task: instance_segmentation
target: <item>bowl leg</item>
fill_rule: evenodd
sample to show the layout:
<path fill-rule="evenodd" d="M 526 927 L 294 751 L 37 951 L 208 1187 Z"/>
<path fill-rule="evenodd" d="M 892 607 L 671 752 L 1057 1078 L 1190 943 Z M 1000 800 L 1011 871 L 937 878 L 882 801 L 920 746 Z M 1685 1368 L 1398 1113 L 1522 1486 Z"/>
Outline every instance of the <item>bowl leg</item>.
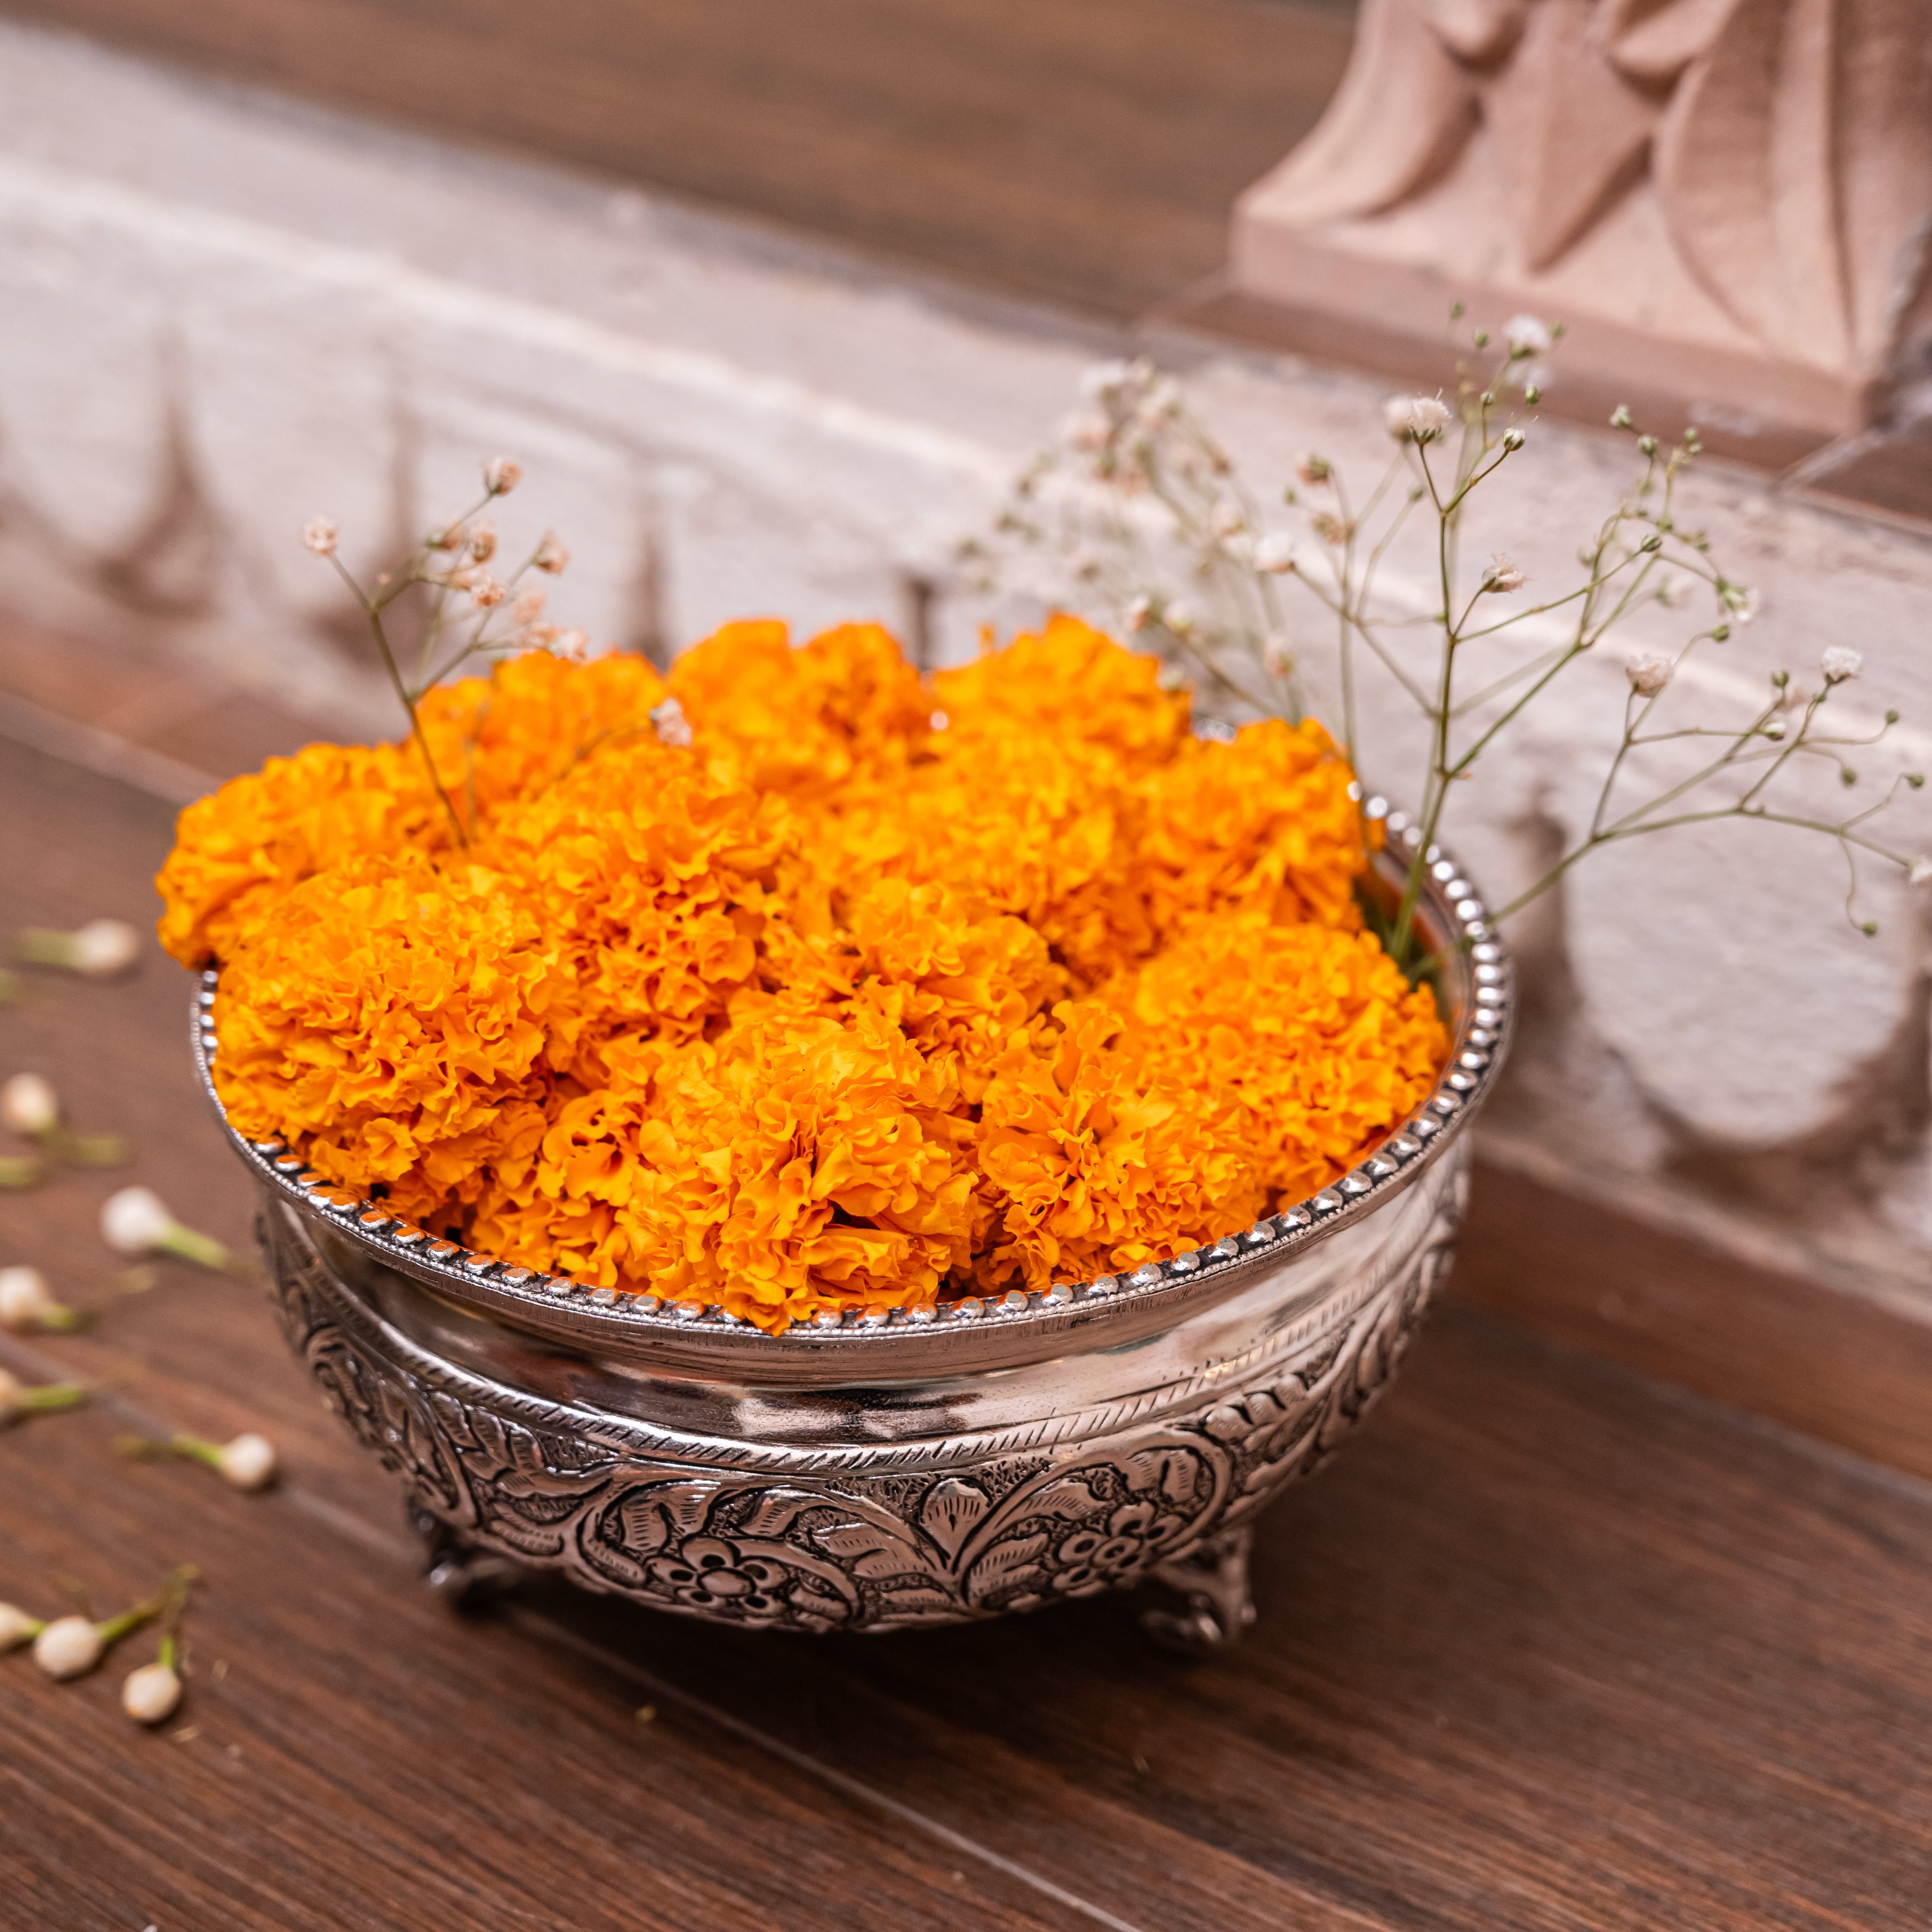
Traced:
<path fill-rule="evenodd" d="M 526 1574 L 524 1567 L 507 1558 L 464 1544 L 445 1524 L 419 1506 L 410 1506 L 411 1523 L 425 1545 L 424 1581 L 431 1591 L 458 1612 L 476 1609 L 514 1587 Z"/>
<path fill-rule="evenodd" d="M 1148 1580 L 1175 1593 L 1183 1600 L 1179 1607 L 1149 1606 L 1140 1613 L 1143 1633 L 1162 1648 L 1183 1653 L 1226 1648 L 1239 1640 L 1256 1619 L 1249 1577 L 1253 1531 L 1245 1525 L 1212 1536 L 1182 1556 L 1156 1566 Z"/>

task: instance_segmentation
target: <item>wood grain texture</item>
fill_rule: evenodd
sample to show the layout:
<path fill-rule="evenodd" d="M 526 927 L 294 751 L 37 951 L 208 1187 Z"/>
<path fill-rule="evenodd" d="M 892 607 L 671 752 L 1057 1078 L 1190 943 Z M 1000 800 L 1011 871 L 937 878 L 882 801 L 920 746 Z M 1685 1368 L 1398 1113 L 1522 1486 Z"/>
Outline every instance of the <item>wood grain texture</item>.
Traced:
<path fill-rule="evenodd" d="M 147 1294 L 115 1300 L 90 1336 L 0 1341 L 15 1372 L 86 1372 L 113 1385 L 98 1408 L 0 1435 L 0 1595 L 51 1611 L 65 1576 L 116 1606 L 181 1560 L 200 1565 L 187 1742 L 136 1733 L 114 1706 L 119 1670 L 152 1653 L 142 1638 L 100 1678 L 56 1688 L 17 1656 L 0 1666 L 0 1923 L 100 1932 L 556 1928 L 1113 1927 L 1117 1932 L 1468 1928 L 1468 1932 L 1890 1929 L 1925 1923 L 1932 1878 L 1932 1492 L 1658 1387 L 1452 1300 L 1376 1418 L 1328 1473 L 1270 1513 L 1259 1535 L 1260 1626 L 1234 1655 L 1190 1664 L 1146 1650 L 1124 1599 L 956 1632 L 812 1642 L 711 1629 L 536 1586 L 482 1620 L 455 1621 L 417 1584 L 391 1484 L 320 1408 L 253 1291 L 171 1268 Z M 244 1240 L 253 1204 L 194 1092 L 182 1040 L 182 981 L 158 958 L 116 986 L 36 977 L 26 1002 L 0 1012 L 0 1061 L 53 1074 L 81 1126 L 118 1125 L 140 1141 L 136 1174 L 211 1232 Z M 0 922 L 142 915 L 170 814 L 115 782 L 13 749 L 0 753 L 0 817 L 10 841 Z M 65 1176 L 32 1196 L 0 1197 L 0 1243 L 80 1299 L 115 1274 L 92 1222 L 111 1178 Z M 268 1429 L 287 1453 L 284 1490 L 244 1498 L 188 1464 L 129 1465 L 113 1449 L 129 1423 Z"/>
<path fill-rule="evenodd" d="M 1465 1238 L 1455 1286 L 1460 1297 L 1532 1326 L 1561 1342 L 1738 1406 L 1828 1442 L 1932 1481 L 1932 1327 L 1918 1312 L 1748 1263 L 1515 1173 L 1485 1168 Z"/>
<path fill-rule="evenodd" d="M 1352 32 L 1346 10 L 1276 0 L 559 0 L 537 9 L 494 0 L 8 0 L 5 11 L 423 128 L 538 152 L 806 226 L 995 284 L 1129 315 L 1220 266 L 1232 200 L 1312 128 L 1341 74 Z"/>

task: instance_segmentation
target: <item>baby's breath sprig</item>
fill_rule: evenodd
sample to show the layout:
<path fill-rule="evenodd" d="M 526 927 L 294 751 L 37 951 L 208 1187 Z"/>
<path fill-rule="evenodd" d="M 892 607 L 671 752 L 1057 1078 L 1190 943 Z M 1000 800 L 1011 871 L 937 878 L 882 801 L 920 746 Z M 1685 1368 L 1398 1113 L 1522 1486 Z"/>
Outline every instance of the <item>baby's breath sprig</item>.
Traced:
<path fill-rule="evenodd" d="M 581 632 L 542 622 L 547 593 L 539 584 L 524 581 L 532 571 L 553 578 L 566 568 L 571 553 L 554 532 L 547 532 L 524 560 L 505 576 L 494 574 L 499 544 L 495 527 L 482 517 L 492 502 L 513 491 L 523 476 L 520 464 L 500 455 L 482 466 L 483 493 L 459 517 L 434 528 L 398 562 L 377 573 L 373 589 L 365 589 L 339 556 L 339 526 L 326 517 L 313 518 L 302 532 L 304 548 L 332 563 L 361 607 L 430 779 L 459 844 L 467 846 L 470 834 L 424 731 L 418 708 L 424 694 L 476 656 L 544 646 L 567 654 L 581 651 L 589 642 Z M 414 676 L 405 676 L 386 620 L 398 600 L 414 588 L 427 591 L 429 606 Z"/>
<path fill-rule="evenodd" d="M 1450 800 L 1532 702 L 1642 606 L 1675 608 L 1701 586 L 1712 614 L 1675 652 L 1640 652 L 1628 661 L 1624 722 L 1588 826 L 1542 877 L 1489 919 L 1506 920 L 1555 886 L 1598 846 L 1695 824 L 1735 818 L 1810 830 L 1834 839 L 1847 862 L 1846 915 L 1862 933 L 1876 931 L 1856 910 L 1861 856 L 1898 866 L 1913 885 L 1932 882 L 1932 858 L 1910 859 L 1875 837 L 1871 821 L 1923 775 L 1902 772 L 1870 806 L 1841 818 L 1800 808 L 1772 788 L 1823 759 L 1849 787 L 1859 780 L 1846 754 L 1881 742 L 1898 718 L 1890 710 L 1876 730 L 1849 735 L 1824 728 L 1825 706 L 1861 669 L 1858 653 L 1841 646 L 1826 651 L 1815 682 L 1778 674 L 1769 703 L 1731 724 L 1664 722 L 1655 710 L 1694 651 L 1723 644 L 1755 614 L 1756 597 L 1716 563 L 1708 536 L 1683 521 L 1679 484 L 1702 448 L 1694 428 L 1668 448 L 1618 407 L 1610 422 L 1634 438 L 1639 472 L 1578 553 L 1580 578 L 1524 602 L 1526 573 L 1503 555 L 1471 572 L 1460 556 L 1472 499 L 1528 444 L 1521 411 L 1539 400 L 1562 328 L 1528 314 L 1468 338 L 1454 395 L 1395 396 L 1383 411 L 1393 452 L 1372 488 L 1358 498 L 1328 456 L 1310 453 L 1280 500 L 1304 530 L 1270 526 L 1224 451 L 1151 362 L 1109 363 L 1089 372 L 1080 409 L 1021 475 L 990 542 L 962 546 L 983 592 L 998 587 L 1000 563 L 1024 550 L 1042 560 L 1030 587 L 1124 626 L 1226 720 L 1302 715 L 1300 622 L 1287 602 L 1291 592 L 1325 612 L 1333 631 L 1339 740 L 1360 771 L 1358 685 L 1365 673 L 1391 682 L 1426 723 L 1430 752 L 1419 784 L 1416 851 L 1394 911 L 1376 922 L 1393 957 L 1414 977 L 1434 969 L 1416 934 L 1416 913 Z M 1415 519 L 1433 525 L 1430 588 L 1408 598 L 1386 592 L 1383 572 L 1392 546 Z M 1666 773 L 1637 803 L 1648 753 L 1708 740 L 1711 754 L 1686 774 Z M 1497 662 L 1498 642 L 1521 640 L 1531 650 Z"/>

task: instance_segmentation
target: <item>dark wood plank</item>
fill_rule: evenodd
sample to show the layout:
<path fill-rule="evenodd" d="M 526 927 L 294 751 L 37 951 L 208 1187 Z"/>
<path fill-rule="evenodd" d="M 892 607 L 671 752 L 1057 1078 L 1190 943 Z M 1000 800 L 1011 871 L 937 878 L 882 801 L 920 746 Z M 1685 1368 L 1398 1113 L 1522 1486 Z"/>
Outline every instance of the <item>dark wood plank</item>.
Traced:
<path fill-rule="evenodd" d="M 1857 1454 L 1932 1480 L 1932 1326 L 1918 1310 L 1753 1264 L 1516 1173 L 1485 1168 L 1476 1192 L 1455 1279 L 1458 1296 L 1523 1322 L 1563 1342 L 1730 1403 Z"/>
<path fill-rule="evenodd" d="M 1127 315 L 1220 265 L 1231 201 L 1312 127 L 1341 74 L 1352 31 L 1346 8 L 1263 0 L 560 0 L 538 10 L 496 0 L 9 0 L 5 10 L 424 128 L 537 151 L 889 250 L 978 279 Z"/>
<path fill-rule="evenodd" d="M 248 1289 L 177 1274 L 116 1304 L 93 1336 L 0 1342 L 0 1360 L 136 1374 L 94 1413 L 37 1420 L 0 1438 L 0 1594 L 47 1607 L 63 1575 L 118 1603 L 180 1559 L 202 1566 L 189 1743 L 136 1735 L 113 1707 L 112 1678 L 57 1689 L 17 1658 L 0 1666 L 0 1868 L 40 1925 L 200 1928 L 1094 1925 L 1148 1932 L 1282 1928 L 1840 1932 L 1922 1923 L 1932 1888 L 1932 1497 L 1920 1486 L 1804 1447 L 1452 1302 L 1374 1420 L 1329 1472 L 1274 1510 L 1261 1535 L 1261 1625 L 1240 1653 L 1190 1664 L 1144 1650 L 1126 1601 L 1101 1600 L 1027 1621 L 926 1636 L 802 1643 L 694 1626 L 538 1587 L 482 1622 L 453 1623 L 415 1582 L 388 1480 L 324 1417 Z M 139 1172 L 218 1233 L 244 1238 L 250 1208 L 241 1176 L 200 1116 L 179 1043 L 182 982 L 158 960 L 119 986 L 46 982 L 0 1022 L 5 1063 L 38 1056 L 88 1124 L 115 1120 L 140 1139 Z M 0 756 L 0 815 L 18 837 L 0 920 L 138 911 L 169 814 L 122 786 L 13 751 Z M 284 1492 L 244 1499 L 182 1465 L 128 1466 L 112 1451 L 128 1406 L 163 1425 L 266 1424 L 290 1450 Z M 36 1195 L 0 1199 L 3 1241 L 76 1286 L 112 1270 L 90 1227 L 104 1178 L 66 1177 Z"/>

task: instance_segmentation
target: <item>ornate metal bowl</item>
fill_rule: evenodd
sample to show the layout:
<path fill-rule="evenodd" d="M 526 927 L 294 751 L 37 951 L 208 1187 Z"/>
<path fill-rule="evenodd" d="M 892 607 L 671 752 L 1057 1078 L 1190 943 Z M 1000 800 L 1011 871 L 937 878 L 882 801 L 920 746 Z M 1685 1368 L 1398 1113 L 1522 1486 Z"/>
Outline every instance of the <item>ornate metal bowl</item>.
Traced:
<path fill-rule="evenodd" d="M 1448 962 L 1442 982 L 1454 1046 L 1438 1089 L 1377 1153 L 1328 1190 L 1193 1253 L 1077 1286 L 840 1320 L 771 1336 L 709 1306 L 584 1288 L 440 1240 L 308 1172 L 280 1143 L 230 1138 L 263 1189 L 262 1234 L 285 1332 L 343 1416 L 400 1477 L 430 1546 L 432 1580 L 460 1589 L 530 1566 L 662 1609 L 760 1628 L 879 1630 L 988 1617 L 1152 1580 L 1180 1592 L 1180 1606 L 1148 1613 L 1155 1634 L 1177 1642 L 1222 1640 L 1251 1620 L 1245 1578 L 1250 1519 L 1272 1496 L 1325 1456 L 1384 1384 L 1449 1260 L 1466 1192 L 1468 1120 L 1498 1070 L 1513 1028 L 1511 968 L 1454 864 L 1433 852 L 1422 930 Z M 1376 883 L 1392 892 L 1413 848 L 1402 815 L 1390 814 Z M 213 974 L 199 990 L 194 1049 L 212 1101 Z"/>

